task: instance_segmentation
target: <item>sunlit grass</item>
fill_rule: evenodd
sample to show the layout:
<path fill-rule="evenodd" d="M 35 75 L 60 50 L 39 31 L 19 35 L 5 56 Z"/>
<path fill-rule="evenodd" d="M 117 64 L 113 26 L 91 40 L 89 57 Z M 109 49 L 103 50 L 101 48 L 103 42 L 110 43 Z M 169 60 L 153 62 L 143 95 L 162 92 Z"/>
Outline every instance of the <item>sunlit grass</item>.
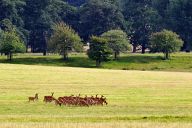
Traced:
<path fill-rule="evenodd" d="M 171 55 L 171 59 L 169 60 L 163 60 L 163 54 L 134 54 L 131 53 L 127 54 L 121 54 L 120 58 L 116 61 L 112 60 L 107 62 L 102 63 L 102 66 L 99 68 L 110 69 L 131 70 L 140 70 L 144 71 L 148 70 L 157 71 L 173 71 L 192 72 L 192 54 L 190 53 L 176 53 Z M 82 53 L 82 54 L 81 54 L 74 53 L 70 54 L 68 62 L 64 62 L 61 57 L 61 56 L 57 55 L 53 55 L 43 56 L 40 54 L 19 54 L 15 56 L 12 62 L 10 62 L 6 60 L 6 56 L 1 56 L 0 59 L 0 63 L 22 64 L 31 65 L 35 65 L 54 66 L 77 67 L 92 68 L 96 68 L 95 65 L 95 61 L 88 59 L 87 55 Z"/>
<path fill-rule="evenodd" d="M 192 120 L 192 73 L 178 72 L 163 72 L 141 71 L 104 70 L 102 69 L 90 69 L 62 67 L 37 66 L 10 64 L 0 64 L 0 123 L 1 121 L 0 127 L 19 127 L 20 125 L 37 128 L 42 127 L 42 123 L 48 123 L 46 127 L 64 127 L 70 125 L 70 127 L 76 127 L 77 122 L 79 127 L 85 127 L 84 125 L 88 125 L 87 127 L 116 127 L 116 125 L 120 125 L 120 127 L 140 127 L 140 123 L 146 127 L 160 127 L 162 122 L 166 127 L 173 126 L 179 127 L 182 123 L 182 127 L 186 126 L 191 126 Z M 79 92 L 82 96 L 87 95 L 91 96 L 92 95 L 101 94 L 106 95 L 109 106 L 80 107 L 68 107 L 64 106 L 60 107 L 53 104 L 47 104 L 43 103 L 43 96 L 52 94 L 50 93 L 55 91 L 55 97 L 74 94 L 78 96 Z M 28 103 L 28 96 L 34 96 L 35 93 L 39 93 L 40 98 L 38 102 L 32 103 Z M 65 121 L 66 125 L 62 125 Z M 119 124 L 114 124 L 115 121 Z"/>
<path fill-rule="evenodd" d="M 192 126 L 192 124 L 188 123 L 163 123 L 155 122 L 157 123 L 151 122 L 128 122 L 130 123 L 122 122 L 114 122 L 112 123 L 4 123 L 0 124 L 0 127 L 5 128 L 13 128 L 11 127 L 18 128 L 191 128 Z"/>

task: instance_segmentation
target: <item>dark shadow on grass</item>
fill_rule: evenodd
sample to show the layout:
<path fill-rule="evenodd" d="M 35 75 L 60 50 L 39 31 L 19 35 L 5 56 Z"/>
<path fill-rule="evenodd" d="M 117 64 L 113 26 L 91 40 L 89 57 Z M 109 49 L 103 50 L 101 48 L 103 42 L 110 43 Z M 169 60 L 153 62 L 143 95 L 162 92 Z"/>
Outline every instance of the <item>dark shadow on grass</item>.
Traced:
<path fill-rule="evenodd" d="M 33 65 L 52 66 L 69 67 L 73 67 L 92 68 L 96 68 L 95 63 L 95 61 L 91 60 L 86 56 L 70 56 L 68 60 L 67 61 L 61 60 L 63 59 L 59 56 L 32 56 L 27 56 L 23 55 L 25 56 L 14 56 L 13 60 L 11 61 L 6 60 L 6 58 L 3 59 L 3 57 L 0 58 L 0 63 L 17 64 Z M 134 54 L 130 54 L 132 55 L 125 56 L 121 56 L 118 60 L 114 61 L 112 60 L 108 62 L 104 62 L 102 63 L 106 66 L 103 67 L 102 65 L 100 68 L 113 69 L 119 69 L 126 70 L 130 69 L 128 68 L 129 64 L 148 64 L 152 62 L 158 62 L 163 61 L 162 58 L 162 56 L 146 55 Z M 160 70 L 160 68 L 158 67 L 152 67 L 151 71 L 152 70 Z M 120 67 L 116 67 L 117 63 Z M 134 68 L 132 69 L 137 69 L 138 68 Z M 139 70 L 141 70 L 140 68 Z M 131 69 L 133 68 L 130 68 Z"/>
<path fill-rule="evenodd" d="M 74 67 L 78 67 L 91 68 L 95 68 L 95 64 L 94 61 L 87 59 L 89 58 L 83 57 L 72 57 L 70 58 L 66 61 L 62 60 L 61 58 L 57 58 L 48 56 L 44 57 L 40 56 L 41 57 L 34 56 L 36 57 L 33 56 L 29 57 L 23 57 L 19 58 L 21 57 L 14 58 L 12 59 L 14 60 L 10 61 L 4 59 L 0 59 L 0 63 L 14 64 L 18 64 L 33 65 L 51 66 L 59 66 Z"/>
<path fill-rule="evenodd" d="M 125 56 L 121 57 L 116 61 L 119 63 L 126 63 L 124 62 L 129 63 L 138 63 L 142 64 L 154 62 L 158 62 L 163 61 L 163 57 L 162 56 L 158 56 L 144 55 L 132 55 L 130 56 Z"/>

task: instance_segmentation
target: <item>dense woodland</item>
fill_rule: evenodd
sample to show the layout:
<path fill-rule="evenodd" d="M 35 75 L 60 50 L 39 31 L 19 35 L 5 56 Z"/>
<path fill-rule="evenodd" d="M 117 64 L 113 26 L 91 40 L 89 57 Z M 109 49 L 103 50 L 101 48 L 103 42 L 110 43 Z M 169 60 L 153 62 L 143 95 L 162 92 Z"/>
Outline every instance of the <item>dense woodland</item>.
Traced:
<path fill-rule="evenodd" d="M 47 42 L 53 32 L 53 28 L 54 24 L 60 22 L 64 22 L 72 27 L 80 36 L 83 42 L 87 42 L 92 35 L 98 36 L 110 30 L 115 29 L 119 29 L 123 30 L 127 34 L 130 41 L 133 47 L 133 52 L 138 51 L 138 45 L 143 54 L 148 47 L 149 49 L 149 38 L 152 33 L 160 31 L 164 29 L 170 30 L 177 33 L 181 37 L 184 43 L 182 50 L 186 51 L 190 51 L 192 48 L 192 1 L 190 0 L 0 0 L 0 31 L 3 31 L 15 28 L 16 33 L 18 33 L 27 47 L 32 49 L 32 52 L 42 52 L 46 55 L 47 47 Z"/>

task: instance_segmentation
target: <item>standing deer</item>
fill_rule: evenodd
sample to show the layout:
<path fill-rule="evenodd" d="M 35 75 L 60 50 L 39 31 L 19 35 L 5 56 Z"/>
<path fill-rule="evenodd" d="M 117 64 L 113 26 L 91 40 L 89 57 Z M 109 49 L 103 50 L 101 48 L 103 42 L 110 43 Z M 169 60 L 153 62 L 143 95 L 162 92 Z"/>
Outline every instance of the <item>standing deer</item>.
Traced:
<path fill-rule="evenodd" d="M 53 91 L 51 96 L 44 96 L 44 102 L 52 102 L 54 99 L 53 94 L 54 96 L 54 92 Z"/>
<path fill-rule="evenodd" d="M 38 92 L 37 94 L 36 92 L 35 97 L 28 97 L 30 103 L 30 101 L 31 101 L 35 102 L 33 101 L 38 100 Z"/>

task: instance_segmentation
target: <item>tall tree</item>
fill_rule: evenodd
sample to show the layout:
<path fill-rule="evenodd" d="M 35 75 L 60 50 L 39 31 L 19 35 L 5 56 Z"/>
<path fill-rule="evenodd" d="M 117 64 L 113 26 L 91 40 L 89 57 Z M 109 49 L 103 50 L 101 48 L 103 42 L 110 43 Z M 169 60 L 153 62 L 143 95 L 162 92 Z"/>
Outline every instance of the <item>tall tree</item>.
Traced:
<path fill-rule="evenodd" d="M 187 51 L 190 51 L 192 48 L 192 15 L 192 1 L 190 0 L 171 0 L 170 3 L 168 7 L 168 15 L 169 13 L 168 24 L 169 28 L 178 33 L 184 41 L 185 42 L 184 45 L 183 49 Z"/>
<path fill-rule="evenodd" d="M 25 42 L 26 44 L 27 40 L 27 36 L 28 32 L 24 29 L 23 12 L 25 3 L 25 1 L 21 0 L 1 0 L 0 3 L 0 18 L 1 26 L 0 27 L 4 27 L 2 26 L 4 23 L 4 25 L 8 23 L 8 22 L 12 24 L 13 24 L 16 29 L 17 32 L 22 38 Z M 0 28 L 3 29 L 5 28 Z"/>
<path fill-rule="evenodd" d="M 81 50 L 82 46 L 81 44 L 81 40 L 77 33 L 69 26 L 67 24 L 63 23 L 59 23 L 54 26 L 54 30 L 52 35 L 49 40 L 48 47 L 50 51 L 50 52 L 54 52 L 58 53 L 64 57 L 62 58 L 66 61 L 68 58 L 68 52 L 73 49 L 77 51 Z"/>
<path fill-rule="evenodd" d="M 14 25 L 18 26 L 22 26 L 23 24 L 23 22 L 21 16 L 19 14 L 22 12 L 20 11 L 24 9 L 23 8 L 24 4 L 26 3 L 21 0 L 1 0 L 0 3 L 0 13 L 1 11 L 0 17 L 0 21 L 4 19 L 9 19 Z"/>
<path fill-rule="evenodd" d="M 124 2 L 122 9 L 123 7 L 123 13 L 125 17 L 125 19 L 131 24 L 128 26 L 130 29 L 130 31 L 128 31 L 128 34 L 131 38 L 131 42 L 133 45 L 133 52 L 136 52 L 136 47 L 139 45 L 143 46 L 142 47 L 142 53 L 145 53 L 145 49 L 148 47 L 149 37 L 151 33 L 156 31 L 159 30 L 158 23 L 159 25 L 159 17 L 158 13 L 152 6 L 151 0 L 122 0 L 123 4 Z"/>
<path fill-rule="evenodd" d="M 51 24 L 52 26 L 54 22 L 52 21 L 54 20 L 49 12 L 51 12 L 50 7 L 52 7 L 51 4 L 52 0 L 34 0 L 36 1 L 30 0 L 26 0 L 25 13 L 25 28 L 29 30 L 30 32 L 29 40 L 28 45 L 30 45 L 32 49 L 32 52 L 43 52 L 45 56 L 47 47 L 46 42 L 47 34 L 50 33 L 51 29 Z M 52 15 L 54 15 L 54 12 L 52 12 Z"/>
<path fill-rule="evenodd" d="M 80 15 L 80 25 L 79 30 L 80 34 L 84 39 L 88 39 L 90 35 L 101 35 L 102 33 L 112 29 L 123 28 L 124 23 L 124 18 L 121 12 L 116 4 L 114 4 L 114 2 L 110 0 L 88 0 L 82 7 L 81 5 L 79 13 Z"/>
<path fill-rule="evenodd" d="M 17 34 L 15 30 L 11 31 L 5 31 L 1 32 L 0 41 L 0 51 L 1 53 L 5 53 L 7 56 L 7 60 L 8 58 L 11 62 L 13 54 L 14 53 L 18 53 L 25 52 L 25 47 L 24 43 L 21 38 Z"/>
<path fill-rule="evenodd" d="M 75 6 L 79 6 L 78 7 L 85 3 L 87 1 L 85 0 L 64 0 L 67 2 L 71 5 Z"/>
<path fill-rule="evenodd" d="M 101 62 L 106 61 L 108 60 L 110 55 L 111 55 L 112 51 L 111 50 L 108 46 L 107 43 L 108 43 L 107 39 L 101 37 L 93 36 L 92 36 L 90 40 L 90 49 L 88 50 L 88 54 L 89 58 L 96 61 L 96 66 L 99 67 L 101 66 Z"/>
<path fill-rule="evenodd" d="M 180 50 L 183 44 L 183 42 L 177 34 L 171 31 L 165 30 L 163 30 L 163 31 L 155 33 L 152 34 L 150 39 L 151 45 L 151 51 L 154 52 L 163 52 L 165 56 L 165 57 L 163 58 L 168 59 L 170 58 L 170 54 L 174 52 L 176 52 Z"/>
<path fill-rule="evenodd" d="M 110 47 L 112 49 L 114 54 L 114 58 L 115 60 L 118 59 L 118 55 L 119 56 L 121 52 L 126 52 L 131 49 L 130 43 L 126 33 L 124 31 L 120 30 L 111 30 L 107 32 L 106 32 L 101 35 L 103 38 L 107 39 L 108 43 L 108 47 Z"/>
<path fill-rule="evenodd" d="M 69 24 L 73 26 L 75 26 L 78 21 L 73 17 L 77 16 L 74 14 L 75 10 L 75 7 L 70 6 L 62 0 L 36 0 L 34 1 L 30 0 L 26 0 L 25 15 L 25 20 L 26 24 L 25 27 L 30 31 L 29 42 L 28 44 L 31 46 L 32 50 L 32 52 L 43 52 L 45 56 L 47 48 L 47 39 L 51 34 L 53 30 L 52 25 L 53 27 L 54 23 L 61 21 L 64 21 Z"/>

